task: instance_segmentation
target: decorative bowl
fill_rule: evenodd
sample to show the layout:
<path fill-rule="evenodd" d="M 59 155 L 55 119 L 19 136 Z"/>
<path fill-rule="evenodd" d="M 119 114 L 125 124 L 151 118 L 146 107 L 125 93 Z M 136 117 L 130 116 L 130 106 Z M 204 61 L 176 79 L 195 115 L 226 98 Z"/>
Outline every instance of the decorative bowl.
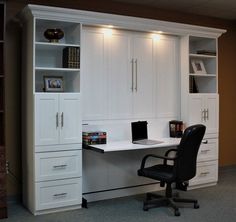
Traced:
<path fill-rule="evenodd" d="M 64 37 L 64 33 L 61 29 L 57 28 L 53 29 L 47 29 L 44 33 L 45 38 L 49 40 L 49 42 L 57 42 Z"/>

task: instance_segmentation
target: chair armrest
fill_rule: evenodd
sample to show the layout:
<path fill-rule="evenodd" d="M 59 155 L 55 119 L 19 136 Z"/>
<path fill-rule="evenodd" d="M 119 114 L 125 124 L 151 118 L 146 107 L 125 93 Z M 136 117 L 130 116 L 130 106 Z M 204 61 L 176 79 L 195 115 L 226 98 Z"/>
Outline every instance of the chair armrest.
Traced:
<path fill-rule="evenodd" d="M 172 152 L 177 152 L 177 149 L 170 149 L 165 152 L 165 156 L 168 157 L 169 153 Z M 169 159 L 164 159 L 163 164 L 166 165 L 167 164 L 167 160 Z M 177 157 L 178 156 L 175 156 L 175 160 Z"/>
<path fill-rule="evenodd" d="M 170 149 L 166 151 L 165 156 L 168 156 L 170 152 L 177 152 L 177 149 Z"/>
<path fill-rule="evenodd" d="M 177 158 L 175 157 L 161 156 L 160 155 L 152 154 L 146 154 L 148 155 L 144 156 L 142 160 L 140 169 L 144 169 L 146 161 L 149 157 L 152 157 L 165 160 L 167 161 L 168 160 L 174 160 Z"/>

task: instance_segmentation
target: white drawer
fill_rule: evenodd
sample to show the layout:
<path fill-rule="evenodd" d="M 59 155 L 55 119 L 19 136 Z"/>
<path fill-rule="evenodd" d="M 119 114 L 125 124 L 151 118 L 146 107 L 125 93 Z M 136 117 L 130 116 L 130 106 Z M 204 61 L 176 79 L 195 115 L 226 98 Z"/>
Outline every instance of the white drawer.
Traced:
<path fill-rule="evenodd" d="M 42 182 L 36 183 L 36 210 L 42 210 L 55 208 L 68 206 L 75 205 L 80 205 L 82 202 L 82 183 L 81 178 L 76 178 L 72 179 L 60 180 L 54 181 Z"/>
<path fill-rule="evenodd" d="M 198 153 L 198 157 L 197 160 L 198 162 L 203 161 L 214 160 L 218 159 L 218 139 L 205 139 L 203 140 Z"/>
<path fill-rule="evenodd" d="M 61 179 L 76 177 L 80 177 L 82 174 L 82 165 L 81 150 L 76 150 L 78 151 L 68 151 L 56 152 L 36 153 L 35 156 L 35 171 L 36 173 L 35 178 L 37 182 L 42 181 L 50 180 Z"/>
<path fill-rule="evenodd" d="M 217 182 L 218 178 L 218 165 L 217 161 L 210 161 L 208 162 L 201 162 L 197 164 L 197 170 L 196 175 L 191 181 L 190 179 L 190 184 L 191 186 L 204 184 L 208 183 Z"/>

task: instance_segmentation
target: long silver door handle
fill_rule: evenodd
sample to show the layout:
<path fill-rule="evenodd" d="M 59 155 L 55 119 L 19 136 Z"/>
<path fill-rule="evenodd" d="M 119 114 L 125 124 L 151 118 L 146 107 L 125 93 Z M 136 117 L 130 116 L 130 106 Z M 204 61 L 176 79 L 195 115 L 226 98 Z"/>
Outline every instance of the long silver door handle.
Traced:
<path fill-rule="evenodd" d="M 206 123 L 206 109 L 204 109 L 203 113 L 204 111 L 204 120 Z"/>
<path fill-rule="evenodd" d="M 57 111 L 56 118 L 56 128 L 58 128 L 59 124 L 59 113 Z"/>
<path fill-rule="evenodd" d="M 131 62 L 131 66 L 132 78 L 132 82 L 131 89 L 133 93 L 134 87 L 134 59 L 132 59 Z"/>
<path fill-rule="evenodd" d="M 205 113 L 204 110 L 201 109 L 201 121 L 205 121 L 204 116 L 205 116 L 204 113 Z"/>
<path fill-rule="evenodd" d="M 209 120 L 209 111 L 210 110 L 206 109 L 206 120 Z"/>
<path fill-rule="evenodd" d="M 61 127 L 65 126 L 64 125 L 64 113 L 62 111 L 61 116 Z"/>
<path fill-rule="evenodd" d="M 138 88 L 136 87 L 138 87 L 137 80 L 138 80 L 137 73 L 137 58 L 135 61 L 135 68 L 136 74 L 135 72 L 136 76 L 136 81 L 135 79 L 136 83 L 135 87 L 136 93 Z"/>

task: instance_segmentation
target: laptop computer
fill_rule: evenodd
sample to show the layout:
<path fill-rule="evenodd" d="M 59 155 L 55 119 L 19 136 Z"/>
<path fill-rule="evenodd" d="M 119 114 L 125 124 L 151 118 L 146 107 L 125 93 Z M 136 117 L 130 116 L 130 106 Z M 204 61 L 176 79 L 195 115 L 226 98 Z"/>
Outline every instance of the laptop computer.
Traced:
<path fill-rule="evenodd" d="M 148 139 L 147 121 L 140 121 L 136 122 L 132 122 L 131 124 L 132 138 L 132 143 L 136 144 L 147 145 L 153 145 L 157 144 L 162 143 L 162 141 L 152 140 Z"/>

